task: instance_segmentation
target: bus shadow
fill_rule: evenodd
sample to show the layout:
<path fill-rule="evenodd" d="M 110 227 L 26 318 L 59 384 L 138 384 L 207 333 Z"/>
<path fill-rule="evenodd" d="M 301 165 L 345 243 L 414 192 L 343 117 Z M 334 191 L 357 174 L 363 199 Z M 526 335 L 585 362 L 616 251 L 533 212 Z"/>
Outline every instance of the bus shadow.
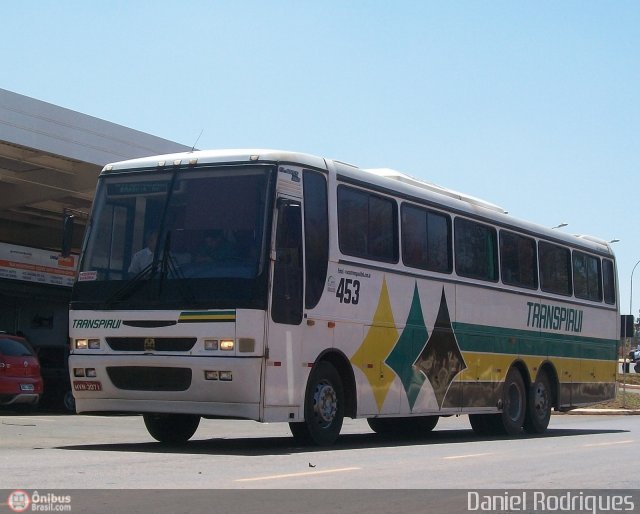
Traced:
<path fill-rule="evenodd" d="M 335 451 L 416 446 L 426 446 L 502 440 L 548 439 L 552 438 L 585 436 L 590 435 L 630 433 L 626 430 L 548 429 L 543 435 L 523 435 L 518 437 L 498 436 L 478 436 L 471 430 L 437 430 L 419 438 L 381 436 L 374 433 L 350 434 L 341 435 L 334 445 L 326 447 L 307 446 L 301 445 L 291 437 L 255 437 L 196 439 L 182 445 L 171 445 L 154 442 L 132 443 L 117 443 L 82 445 L 71 445 L 56 447 L 61 450 L 147 453 L 164 454 L 224 455 L 235 456 L 277 456 L 319 452 L 330 450 Z"/>

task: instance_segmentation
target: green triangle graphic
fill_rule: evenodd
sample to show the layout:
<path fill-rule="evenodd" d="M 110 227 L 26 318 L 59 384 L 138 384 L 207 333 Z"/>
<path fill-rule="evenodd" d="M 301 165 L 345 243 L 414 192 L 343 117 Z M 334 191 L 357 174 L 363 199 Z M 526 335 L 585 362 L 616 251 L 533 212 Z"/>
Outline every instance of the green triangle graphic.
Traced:
<path fill-rule="evenodd" d="M 419 393 L 427 377 L 414 364 L 424 349 L 429 336 L 424 320 L 417 284 L 415 284 L 413 298 L 406 325 L 395 346 L 385 361 L 388 366 L 399 376 L 406 392 L 410 408 L 413 409 Z"/>

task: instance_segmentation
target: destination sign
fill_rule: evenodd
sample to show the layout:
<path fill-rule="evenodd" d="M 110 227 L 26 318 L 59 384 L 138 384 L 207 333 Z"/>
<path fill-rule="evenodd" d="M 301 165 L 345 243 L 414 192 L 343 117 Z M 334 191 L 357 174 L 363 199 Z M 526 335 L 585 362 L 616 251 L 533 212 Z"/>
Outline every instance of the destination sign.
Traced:
<path fill-rule="evenodd" d="M 107 194 L 110 196 L 120 196 L 143 195 L 162 193 L 166 193 L 168 189 L 168 182 L 166 181 L 159 182 L 153 181 L 148 181 L 144 182 L 132 182 L 113 184 L 108 184 L 107 189 Z"/>

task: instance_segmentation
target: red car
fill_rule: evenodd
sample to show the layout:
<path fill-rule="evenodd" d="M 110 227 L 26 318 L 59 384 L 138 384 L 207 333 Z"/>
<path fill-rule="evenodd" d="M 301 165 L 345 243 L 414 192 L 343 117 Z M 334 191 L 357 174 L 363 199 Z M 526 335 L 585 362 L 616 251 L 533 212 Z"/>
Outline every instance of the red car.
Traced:
<path fill-rule="evenodd" d="M 40 365 L 33 349 L 26 339 L 22 337 L 0 333 L 0 405 L 19 404 L 36 404 L 43 391 L 43 382 L 40 371 Z"/>

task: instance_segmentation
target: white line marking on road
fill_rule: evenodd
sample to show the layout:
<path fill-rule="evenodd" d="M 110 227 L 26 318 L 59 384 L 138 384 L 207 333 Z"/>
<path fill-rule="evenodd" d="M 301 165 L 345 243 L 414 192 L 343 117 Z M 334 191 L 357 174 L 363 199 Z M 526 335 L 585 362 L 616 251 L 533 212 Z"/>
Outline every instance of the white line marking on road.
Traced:
<path fill-rule="evenodd" d="M 453 456 L 443 457 L 443 459 L 448 460 L 452 460 L 470 458 L 492 455 L 492 453 L 480 453 L 476 454 L 472 454 Z"/>
<path fill-rule="evenodd" d="M 297 477 L 310 476 L 322 474 L 337 473 L 342 472 L 353 471 L 363 469 L 359 467 L 350 467 L 348 468 L 342 468 L 314 471 L 295 473 L 275 475 L 259 477 L 247 478 L 234 480 L 237 482 L 245 482 L 265 480 L 272 480 L 276 479 Z"/>
<path fill-rule="evenodd" d="M 56 420 L 54 419 L 49 418 L 27 417 L 14 416 L 10 417 L 2 418 L 2 424 L 12 424 L 7 421 L 16 421 L 16 420 L 23 421 L 36 421 L 49 422 L 53 422 Z M 7 422 L 5 423 L 6 420 Z"/>
<path fill-rule="evenodd" d="M 585 444 L 584 447 L 596 447 L 607 446 L 625 444 L 630 444 L 636 442 L 633 440 L 622 440 L 624 441 L 611 442 L 595 443 L 589 444 Z"/>

